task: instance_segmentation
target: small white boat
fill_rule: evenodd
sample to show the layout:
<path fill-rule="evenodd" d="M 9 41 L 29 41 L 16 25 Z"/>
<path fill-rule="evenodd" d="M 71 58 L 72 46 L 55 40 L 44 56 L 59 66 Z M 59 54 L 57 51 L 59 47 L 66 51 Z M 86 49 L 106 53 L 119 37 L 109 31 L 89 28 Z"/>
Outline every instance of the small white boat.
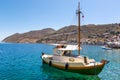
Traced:
<path fill-rule="evenodd" d="M 111 50 L 113 49 L 107 46 L 102 46 L 102 49 L 107 50 Z"/>
<path fill-rule="evenodd" d="M 115 49 L 120 49 L 120 42 L 116 41 L 117 42 L 107 42 L 107 47 Z"/>

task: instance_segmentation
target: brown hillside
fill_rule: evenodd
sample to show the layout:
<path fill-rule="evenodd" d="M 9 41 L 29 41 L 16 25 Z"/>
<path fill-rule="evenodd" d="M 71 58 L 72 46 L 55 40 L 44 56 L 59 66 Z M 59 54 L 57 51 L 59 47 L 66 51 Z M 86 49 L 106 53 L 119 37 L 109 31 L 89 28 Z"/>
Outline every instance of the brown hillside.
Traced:
<path fill-rule="evenodd" d="M 77 37 L 78 29 L 76 25 L 69 25 L 71 26 L 66 26 L 56 31 L 50 28 L 44 29 L 42 30 L 32 31 L 25 33 L 21 34 L 17 33 L 8 37 L 3 40 L 5 42 L 20 42 L 18 43 L 25 42 L 31 42 L 36 43 L 34 42 L 43 43 L 49 42 L 52 43 L 73 43 L 71 42 L 77 43 Z M 91 24 L 89 25 L 85 25 L 81 26 L 81 42 L 88 42 L 92 43 L 90 42 L 97 43 L 103 43 L 108 39 L 115 35 L 116 35 L 120 34 L 120 24 L 114 23 L 116 24 L 111 24 L 97 25 Z"/>
<path fill-rule="evenodd" d="M 16 42 L 21 43 L 32 42 L 32 43 L 36 42 L 36 41 L 44 36 L 49 35 L 47 34 L 51 34 L 55 32 L 56 31 L 50 28 L 48 28 L 46 29 L 40 30 L 32 31 L 21 34 L 17 33 L 10 36 L 4 39 L 3 42 Z"/>

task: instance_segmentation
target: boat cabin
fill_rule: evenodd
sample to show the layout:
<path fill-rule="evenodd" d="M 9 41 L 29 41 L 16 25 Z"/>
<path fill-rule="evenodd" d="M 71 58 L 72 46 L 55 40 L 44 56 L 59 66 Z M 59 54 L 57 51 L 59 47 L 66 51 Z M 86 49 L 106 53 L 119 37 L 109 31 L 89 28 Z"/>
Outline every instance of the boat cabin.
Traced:
<path fill-rule="evenodd" d="M 78 45 L 59 45 L 55 47 L 54 50 L 54 55 L 65 56 L 67 56 L 72 57 L 76 55 L 73 55 L 73 51 L 78 49 Z"/>

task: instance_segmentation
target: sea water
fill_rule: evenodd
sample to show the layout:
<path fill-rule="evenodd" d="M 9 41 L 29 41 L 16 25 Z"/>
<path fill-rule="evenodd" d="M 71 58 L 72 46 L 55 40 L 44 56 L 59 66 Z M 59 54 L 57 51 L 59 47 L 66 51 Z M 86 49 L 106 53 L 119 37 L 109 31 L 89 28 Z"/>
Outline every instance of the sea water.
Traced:
<path fill-rule="evenodd" d="M 46 53 L 51 54 L 54 52 L 52 51 L 55 46 L 44 44 L 26 44 L 8 43 L 0 43 L 0 80 L 119 80 L 120 78 L 120 51 L 119 49 L 115 50 L 104 50 L 100 47 L 102 46 L 90 45 L 82 45 L 81 55 L 83 55 L 87 56 L 91 58 L 93 58 L 97 61 L 101 61 L 99 60 L 104 59 L 111 61 L 106 65 L 105 66 L 100 74 L 95 76 L 89 75 L 84 75 L 75 73 L 67 72 L 61 70 L 55 69 L 57 68 L 50 67 L 47 65 L 42 65 L 41 54 L 41 52 L 45 52 Z"/>

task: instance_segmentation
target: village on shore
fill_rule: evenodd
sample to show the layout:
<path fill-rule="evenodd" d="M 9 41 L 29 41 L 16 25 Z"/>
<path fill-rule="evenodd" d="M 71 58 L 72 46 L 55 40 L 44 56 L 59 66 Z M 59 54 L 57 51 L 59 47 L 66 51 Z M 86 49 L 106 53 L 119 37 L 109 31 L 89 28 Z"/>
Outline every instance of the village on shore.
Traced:
<path fill-rule="evenodd" d="M 94 36 L 90 38 L 81 38 L 80 42 L 82 43 L 80 44 L 84 44 L 97 45 L 105 45 L 109 42 L 120 42 L 120 34 L 119 33 L 112 35 L 108 33 L 104 33 L 103 36 L 103 38 L 99 38 L 98 36 Z M 64 39 L 61 34 L 61 40 L 60 38 L 58 39 L 46 38 L 42 40 L 41 39 L 41 43 L 54 43 L 67 44 L 77 44 L 77 39 L 76 38 L 72 38 L 72 36 L 68 36 L 67 35 L 68 39 Z M 63 33 L 63 35 L 64 35 L 64 34 Z M 60 36 L 60 35 L 59 34 L 59 36 Z"/>

